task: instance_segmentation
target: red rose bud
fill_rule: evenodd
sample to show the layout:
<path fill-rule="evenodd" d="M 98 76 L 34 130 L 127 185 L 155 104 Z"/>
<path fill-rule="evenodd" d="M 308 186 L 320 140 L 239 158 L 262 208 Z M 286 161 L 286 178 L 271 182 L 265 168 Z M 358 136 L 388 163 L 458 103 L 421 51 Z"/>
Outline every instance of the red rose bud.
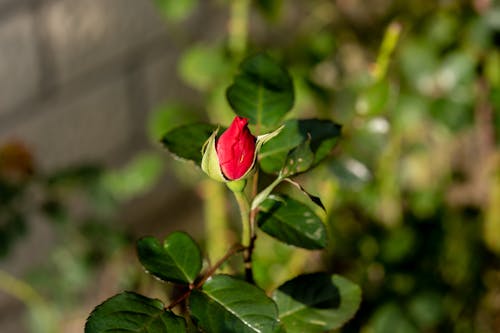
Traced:
<path fill-rule="evenodd" d="M 232 180 L 236 180 L 242 177 L 253 167 L 256 150 L 256 138 L 253 136 L 248 128 L 248 119 L 236 116 L 230 126 L 220 137 L 216 143 L 216 150 L 222 172 L 227 179 Z"/>

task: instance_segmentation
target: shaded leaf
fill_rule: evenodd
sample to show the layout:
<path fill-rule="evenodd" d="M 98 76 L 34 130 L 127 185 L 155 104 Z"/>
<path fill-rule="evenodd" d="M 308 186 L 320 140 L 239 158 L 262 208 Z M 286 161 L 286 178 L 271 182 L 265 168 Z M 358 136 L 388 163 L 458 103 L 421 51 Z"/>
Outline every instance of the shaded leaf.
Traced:
<path fill-rule="evenodd" d="M 325 226 L 319 217 L 307 206 L 300 202 L 285 196 L 270 195 L 260 206 L 260 210 L 257 219 L 258 224 L 261 229 L 268 234 L 288 244 L 308 249 L 321 249 L 325 247 L 327 242 L 327 236 Z"/>
<path fill-rule="evenodd" d="M 169 311 L 164 311 L 164 306 L 161 301 L 153 299 L 131 292 L 124 292 L 110 298 L 95 308 L 87 320 L 85 327 L 85 333 L 93 333 L 116 332 L 127 333 L 125 332 L 143 333 L 186 332 L 186 325 L 185 320 Z"/>
<path fill-rule="evenodd" d="M 235 78 L 233 84 L 227 89 L 227 98 L 235 113 L 243 117 L 249 118 L 250 124 L 269 128 L 278 124 L 279 122 L 292 107 L 294 102 L 294 96 L 293 83 L 291 78 L 287 71 L 271 58 L 264 54 L 258 54 L 245 59 L 240 66 L 240 72 Z"/>
<path fill-rule="evenodd" d="M 166 133 L 163 137 L 161 141 L 170 152 L 180 158 L 193 161 L 198 165 L 200 165 L 202 157 L 202 148 L 204 144 L 217 127 L 214 125 L 202 123 L 197 123 L 195 124 L 191 124 L 178 127 Z"/>
<path fill-rule="evenodd" d="M 389 303 L 379 307 L 375 313 L 370 320 L 372 328 L 374 333 L 383 333 L 387 332 L 404 333 L 418 333 L 419 331 L 413 324 L 406 314 L 399 305 L 393 303 Z"/>
<path fill-rule="evenodd" d="M 184 284 L 188 284 L 193 283 L 200 271 L 202 266 L 202 258 L 198 246 L 192 238 L 187 234 L 183 232 L 174 232 L 168 236 L 162 245 L 155 237 L 145 237 L 140 239 L 137 244 L 137 250 L 139 259 L 142 264 L 149 273 L 163 280 Z"/>
<path fill-rule="evenodd" d="M 361 290 L 357 285 L 342 277 L 337 275 L 329 275 L 325 273 L 317 273 L 299 276 L 287 282 L 278 288 L 273 294 L 273 298 L 279 307 L 280 319 L 288 333 L 301 333 L 306 332 L 310 333 L 321 332 L 338 328 L 350 319 L 356 312 L 360 304 L 361 298 Z"/>
<path fill-rule="evenodd" d="M 309 119 L 292 119 L 285 122 L 285 127 L 278 135 L 263 146 L 260 153 L 260 165 L 262 170 L 268 173 L 277 173 L 283 168 L 288 155 L 291 150 L 299 146 L 310 138 L 310 142 L 309 147 L 314 156 L 313 162 L 309 167 L 313 167 L 327 157 L 336 143 L 340 134 L 341 126 L 329 120 Z"/>
<path fill-rule="evenodd" d="M 261 333 L 274 332 L 278 325 L 278 313 L 275 303 L 260 289 L 255 286 L 227 275 L 215 275 L 204 284 L 201 290 L 193 290 L 189 298 L 189 306 L 192 316 L 197 324 L 206 332 L 219 332 L 236 333 L 259 332 Z"/>

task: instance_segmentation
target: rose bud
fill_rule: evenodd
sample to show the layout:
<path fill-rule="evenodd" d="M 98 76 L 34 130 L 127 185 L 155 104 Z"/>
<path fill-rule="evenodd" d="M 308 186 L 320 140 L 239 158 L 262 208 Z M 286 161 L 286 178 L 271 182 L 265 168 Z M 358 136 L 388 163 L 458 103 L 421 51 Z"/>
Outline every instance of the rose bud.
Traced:
<path fill-rule="evenodd" d="M 263 144 L 281 131 L 282 127 L 271 133 L 257 137 L 253 136 L 248 128 L 248 119 L 236 116 L 228 129 L 217 139 L 218 130 L 215 131 L 206 142 L 202 151 L 203 156 L 201 166 L 203 171 L 209 175 L 213 179 L 223 182 L 234 181 L 246 178 L 252 170 L 255 164 L 257 154 Z"/>
<path fill-rule="evenodd" d="M 253 167 L 256 143 L 256 138 L 253 136 L 248 128 L 248 119 L 236 116 L 229 128 L 220 136 L 216 143 L 216 150 L 222 172 L 227 179 L 232 180 L 240 179 Z"/>

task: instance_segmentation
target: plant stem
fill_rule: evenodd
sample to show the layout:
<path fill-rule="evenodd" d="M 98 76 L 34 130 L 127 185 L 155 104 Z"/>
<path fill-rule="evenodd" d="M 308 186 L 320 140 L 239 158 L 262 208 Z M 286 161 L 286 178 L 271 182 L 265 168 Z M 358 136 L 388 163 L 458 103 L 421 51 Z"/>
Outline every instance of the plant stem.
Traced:
<path fill-rule="evenodd" d="M 223 256 L 227 250 L 227 245 L 229 241 L 227 233 L 229 223 L 227 217 L 226 212 L 223 208 L 225 204 L 226 199 L 224 187 L 222 184 L 211 180 L 207 180 L 202 183 L 202 187 L 204 203 L 204 208 L 206 240 L 206 246 L 209 260 L 214 260 Z"/>
<path fill-rule="evenodd" d="M 235 57 L 240 58 L 244 53 L 246 48 L 249 12 L 250 4 L 250 0 L 231 0 L 231 12 L 229 21 L 228 26 L 228 45 L 229 49 Z"/>
<path fill-rule="evenodd" d="M 21 301 L 27 305 L 39 305 L 45 303 L 43 299 L 39 293 L 34 289 L 30 285 L 23 281 L 18 279 L 4 271 L 0 271 L 0 290 L 16 298 Z"/>
<path fill-rule="evenodd" d="M 239 207 L 242 225 L 242 235 L 241 242 L 245 249 L 243 257 L 244 261 L 245 275 L 247 282 L 253 283 L 252 259 L 254 232 L 251 219 L 250 218 L 250 206 L 247 197 L 243 191 L 234 191 L 235 198 L 237 202 Z"/>
<path fill-rule="evenodd" d="M 372 72 L 373 77 L 378 81 L 383 79 L 386 76 L 391 56 L 394 51 L 399 40 L 402 28 L 401 24 L 397 22 L 392 22 L 388 27 L 385 32 L 384 36 L 374 68 Z"/>
<path fill-rule="evenodd" d="M 213 275 L 222 264 L 232 256 L 237 253 L 245 249 L 244 245 L 238 244 L 227 251 L 227 253 L 220 259 L 205 273 L 203 277 L 199 282 L 195 283 L 189 285 L 189 289 L 179 297 L 170 303 L 165 309 L 170 310 L 188 298 L 192 290 L 201 288 L 208 278 Z"/>

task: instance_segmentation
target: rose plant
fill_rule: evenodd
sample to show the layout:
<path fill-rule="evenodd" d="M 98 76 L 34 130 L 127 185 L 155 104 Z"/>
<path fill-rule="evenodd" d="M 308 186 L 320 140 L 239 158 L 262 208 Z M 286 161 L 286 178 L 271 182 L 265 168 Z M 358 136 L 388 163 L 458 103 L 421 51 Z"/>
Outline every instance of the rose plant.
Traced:
<path fill-rule="evenodd" d="M 131 292 L 124 292 L 110 298 L 94 309 L 86 322 L 85 333 L 118 332 L 261 332 L 326 332 L 340 327 L 354 315 L 359 306 L 361 298 L 359 287 L 344 277 L 323 272 L 299 275 L 267 293 L 258 286 L 254 279 L 252 255 L 257 244 L 258 229 L 279 241 L 294 246 L 311 250 L 324 249 L 327 243 L 327 232 L 322 220 L 311 205 L 324 209 L 320 199 L 306 191 L 293 177 L 311 170 L 329 156 L 340 135 L 340 126 L 329 120 L 321 119 L 291 119 L 283 120 L 294 104 L 293 82 L 288 72 L 266 54 L 257 54 L 243 61 L 233 83 L 227 90 L 227 100 L 237 116 L 226 130 L 212 124 L 200 123 L 186 125 L 172 129 L 163 136 L 162 142 L 171 153 L 200 167 L 213 180 L 225 183 L 234 195 L 240 212 L 242 234 L 239 242 L 232 245 L 226 254 L 212 265 L 204 264 L 201 248 L 187 233 L 179 231 L 170 234 L 162 242 L 154 237 L 143 237 L 137 243 L 137 253 L 139 260 L 148 273 L 163 281 L 179 285 L 182 292 L 167 303 Z M 242 252 L 244 276 L 237 272 L 233 275 L 219 274 L 221 264 Z M 294 185 L 305 200 L 276 192 L 276 188 L 282 181 Z"/>

